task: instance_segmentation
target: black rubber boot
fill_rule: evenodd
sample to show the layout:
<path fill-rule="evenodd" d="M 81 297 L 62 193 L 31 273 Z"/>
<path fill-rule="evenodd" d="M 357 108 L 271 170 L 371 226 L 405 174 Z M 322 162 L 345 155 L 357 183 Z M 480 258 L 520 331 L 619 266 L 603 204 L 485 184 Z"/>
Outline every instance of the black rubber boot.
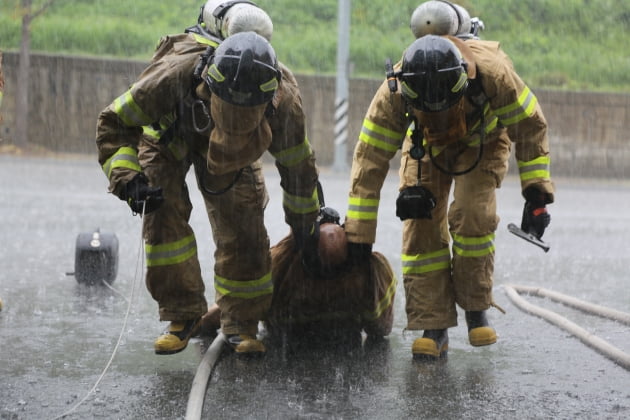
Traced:
<path fill-rule="evenodd" d="M 412 347 L 412 352 L 414 360 L 423 361 L 433 361 L 447 357 L 448 345 L 448 329 L 435 329 L 433 330 L 425 330 L 422 338 L 419 338 L 414 341 Z"/>
<path fill-rule="evenodd" d="M 486 310 L 482 311 L 465 311 L 465 317 L 468 328 L 469 337 L 469 341 L 472 346 L 484 346 L 496 343 L 497 339 L 495 330 L 490 326 L 486 316 Z"/>

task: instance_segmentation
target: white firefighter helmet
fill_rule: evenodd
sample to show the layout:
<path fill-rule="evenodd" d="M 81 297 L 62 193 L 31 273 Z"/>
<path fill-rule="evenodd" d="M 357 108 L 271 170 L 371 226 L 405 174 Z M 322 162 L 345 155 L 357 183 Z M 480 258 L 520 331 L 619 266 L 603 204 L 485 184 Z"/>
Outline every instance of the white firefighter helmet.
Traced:
<path fill-rule="evenodd" d="M 208 0 L 202 8 L 201 17 L 206 30 L 210 33 L 222 39 L 224 39 L 233 34 L 240 32 L 252 31 L 257 33 L 270 41 L 273 31 L 273 24 L 268 14 L 254 3 L 250 1 L 242 0 L 234 0 L 230 1 L 220 0 Z"/>
<path fill-rule="evenodd" d="M 471 18 L 468 12 L 462 6 L 443 0 L 430 0 L 418 6 L 414 11 L 411 18 L 410 28 L 416 39 L 428 34 L 437 35 L 468 36 L 471 32 Z"/>

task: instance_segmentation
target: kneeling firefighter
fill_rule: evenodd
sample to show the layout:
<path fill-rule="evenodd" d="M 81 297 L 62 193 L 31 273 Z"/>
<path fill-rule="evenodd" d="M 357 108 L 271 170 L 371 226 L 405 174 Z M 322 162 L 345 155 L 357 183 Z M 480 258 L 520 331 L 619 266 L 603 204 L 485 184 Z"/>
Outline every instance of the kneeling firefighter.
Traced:
<path fill-rule="evenodd" d="M 281 181 L 285 219 L 300 244 L 309 240 L 319 207 L 316 187 L 318 175 L 313 152 L 305 134 L 305 119 L 298 86 L 290 70 L 278 61 L 267 38 L 271 33 L 270 21 L 264 12 L 253 15 L 266 17 L 261 35 L 251 31 L 232 33 L 223 41 L 222 34 L 209 33 L 225 15 L 226 8 L 242 2 L 221 2 L 225 7 L 209 0 L 202 11 L 199 24 L 182 34 L 163 38 L 150 64 L 134 84 L 99 114 L 96 139 L 101 165 L 110 182 L 110 191 L 129 204 L 133 212 L 142 214 L 147 266 L 146 285 L 158 305 L 160 319 L 171 323 L 154 344 L 156 354 L 172 354 L 183 350 L 199 328 L 199 321 L 207 309 L 195 235 L 189 223 L 192 207 L 186 183 L 187 172 L 193 167 L 209 218 L 216 247 L 214 266 L 215 299 L 222 311 L 221 327 L 229 345 L 238 353 L 263 353 L 266 347 L 256 338 L 258 321 L 270 306 L 272 291 L 270 246 L 263 218 L 268 197 L 262 172 L 261 155 L 268 150 L 275 158 Z"/>
<path fill-rule="evenodd" d="M 554 202 L 554 187 L 550 178 L 550 161 L 546 121 L 535 96 L 516 73 L 509 58 L 500 48 L 498 42 L 484 41 L 467 36 L 463 37 L 419 33 L 419 37 L 404 52 L 401 62 L 393 66 L 388 62 L 386 79 L 376 93 L 366 115 L 355 151 L 351 176 L 348 211 L 345 223 L 351 257 L 360 259 L 375 240 L 380 191 L 389 168 L 388 161 L 402 148 L 400 171 L 400 194 L 397 200 L 397 215 L 403 222 L 402 269 L 406 296 L 407 330 L 424 330 L 423 336 L 414 340 L 411 351 L 415 360 L 435 360 L 448 354 L 448 329 L 457 325 L 456 304 L 464 310 L 470 344 L 477 347 L 492 344 L 498 339 L 494 330 L 489 325 L 485 310 L 494 305 L 492 294 L 496 229 L 498 225 L 495 190 L 499 188 L 506 173 L 512 142 L 514 143 L 525 205 L 522 224 L 523 229 L 541 238 L 550 220 L 545 205 Z M 452 186 L 453 202 L 447 204 Z"/>

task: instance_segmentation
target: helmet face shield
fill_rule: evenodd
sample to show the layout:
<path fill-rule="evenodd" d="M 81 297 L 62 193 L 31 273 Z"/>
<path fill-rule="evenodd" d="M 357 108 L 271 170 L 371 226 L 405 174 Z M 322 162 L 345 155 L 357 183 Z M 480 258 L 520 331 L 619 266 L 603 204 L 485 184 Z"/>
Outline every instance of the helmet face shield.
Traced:
<path fill-rule="evenodd" d="M 459 51 L 451 41 L 439 36 L 427 35 L 416 40 L 404 53 L 400 77 L 402 94 L 413 107 L 425 112 L 436 112 L 443 111 L 456 104 L 465 93 L 468 83 L 467 66 Z"/>
<path fill-rule="evenodd" d="M 437 112 L 442 111 L 452 106 L 460 99 L 464 92 L 467 85 L 467 75 L 459 65 L 456 67 L 421 73 L 402 73 L 401 77 L 402 79 L 401 87 L 403 95 L 411 102 L 412 106 L 426 112 Z"/>
<path fill-rule="evenodd" d="M 228 103 L 241 106 L 255 106 L 271 101 L 278 87 L 281 75 L 278 66 L 274 50 L 264 38 L 252 32 L 236 33 L 224 41 L 217 49 L 209 64 L 206 80 L 212 92 Z"/>

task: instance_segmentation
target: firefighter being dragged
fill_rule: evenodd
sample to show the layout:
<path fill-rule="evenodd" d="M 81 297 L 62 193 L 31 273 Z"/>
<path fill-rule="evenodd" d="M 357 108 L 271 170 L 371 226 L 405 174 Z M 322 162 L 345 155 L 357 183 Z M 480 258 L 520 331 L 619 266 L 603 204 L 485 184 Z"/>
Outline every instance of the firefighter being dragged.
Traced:
<path fill-rule="evenodd" d="M 498 221 L 495 191 L 500 185 L 507 171 L 512 141 L 514 145 L 525 204 L 522 223 L 523 229 L 541 237 L 550 220 L 545 205 L 554 202 L 554 187 L 550 178 L 550 161 L 546 122 L 535 95 L 516 73 L 510 59 L 499 47 L 499 43 L 480 40 L 470 34 L 470 19 L 464 33 L 459 32 L 461 25 L 446 33 L 420 13 L 414 13 L 411 24 L 416 39 L 404 52 L 401 63 L 388 69 L 388 78 L 378 89 L 366 114 L 354 155 L 345 228 L 352 258 L 362 258 L 375 240 L 380 191 L 389 168 L 389 162 L 401 146 L 400 194 L 397 200 L 397 214 L 403 221 L 402 270 L 406 296 L 407 330 L 424 330 L 423 336 L 415 339 L 412 345 L 413 359 L 434 360 L 447 355 L 448 329 L 457 325 L 456 304 L 464 310 L 470 345 L 477 346 L 492 345 L 498 339 L 494 330 L 489 325 L 485 310 L 495 305 L 492 295 L 495 247 L 494 242 Z M 432 2 L 432 6 L 458 10 L 447 2 Z M 453 201 L 447 205 L 452 186 Z"/>
<path fill-rule="evenodd" d="M 265 12 L 248 2 L 226 2 L 208 1 L 202 9 L 198 24 L 182 34 L 163 38 L 150 64 L 131 87 L 100 113 L 97 126 L 98 159 L 110 182 L 110 191 L 129 204 L 133 212 L 142 214 L 147 266 L 146 285 L 158 305 L 160 319 L 171 323 L 154 344 L 156 354 L 172 354 L 183 350 L 199 326 L 199 320 L 207 309 L 195 235 L 189 223 L 192 207 L 185 179 L 190 166 L 194 167 L 198 186 L 204 199 L 216 247 L 214 267 L 215 299 L 222 311 L 221 327 L 228 343 L 238 354 L 258 354 L 266 352 L 263 343 L 257 339 L 258 322 L 269 307 L 272 294 L 270 246 L 263 215 L 268 199 L 262 172 L 261 156 L 266 149 L 274 156 L 281 180 L 285 218 L 299 244 L 309 240 L 319 207 L 316 187 L 318 174 L 313 153 L 305 134 L 305 121 L 299 89 L 291 71 L 279 62 L 268 40 L 272 31 L 271 21 Z M 228 28 L 220 21 L 229 15 L 234 6 L 245 16 L 244 24 Z M 238 16 L 229 16 L 232 25 L 239 21 Z"/>

